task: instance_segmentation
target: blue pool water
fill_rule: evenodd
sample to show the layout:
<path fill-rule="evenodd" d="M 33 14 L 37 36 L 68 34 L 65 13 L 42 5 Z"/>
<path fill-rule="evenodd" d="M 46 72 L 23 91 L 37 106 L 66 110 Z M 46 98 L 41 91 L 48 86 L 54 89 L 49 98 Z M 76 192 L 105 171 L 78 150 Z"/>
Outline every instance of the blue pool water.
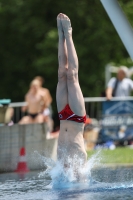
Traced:
<path fill-rule="evenodd" d="M 54 167 L 52 164 L 50 168 L 49 164 L 46 171 L 40 171 L 30 172 L 24 175 L 22 175 L 15 173 L 8 173 L 0 174 L 0 200 L 114 200 L 118 199 L 121 200 L 133 200 L 133 167 L 111 167 L 111 168 L 103 166 L 98 163 L 97 159 L 93 157 L 88 163 L 87 170 L 83 169 L 86 179 L 82 180 L 75 180 L 73 175 L 70 170 L 69 173 L 62 174 L 61 168 L 57 163 Z"/>

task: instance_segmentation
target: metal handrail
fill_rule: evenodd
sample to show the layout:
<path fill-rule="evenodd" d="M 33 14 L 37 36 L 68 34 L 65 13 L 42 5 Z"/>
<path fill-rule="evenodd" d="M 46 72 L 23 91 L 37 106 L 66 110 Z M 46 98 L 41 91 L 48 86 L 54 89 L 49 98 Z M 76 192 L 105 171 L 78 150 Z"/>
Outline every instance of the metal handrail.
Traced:
<path fill-rule="evenodd" d="M 13 102 L 15 103 L 11 103 L 10 102 L 9 107 L 20 107 L 28 105 L 27 104 L 27 102 Z"/>
<path fill-rule="evenodd" d="M 107 101 L 107 98 L 105 97 L 84 97 L 84 101 L 87 102 L 102 102 Z M 109 101 L 120 101 L 133 100 L 133 97 L 131 96 L 127 96 L 129 97 L 114 97 Z"/>
<path fill-rule="evenodd" d="M 84 97 L 84 101 L 87 102 L 102 102 L 107 101 L 107 98 L 105 97 Z M 109 101 L 120 101 L 133 100 L 133 97 L 131 96 L 127 96 L 129 97 L 114 97 Z M 14 102 L 12 103 L 11 104 L 10 102 L 9 107 L 20 107 L 28 105 L 27 104 L 27 102 Z"/>
<path fill-rule="evenodd" d="M 107 101 L 107 98 L 105 97 L 84 97 L 84 101 L 87 102 L 94 102 Z M 114 97 L 109 101 L 123 101 L 130 100 L 128 101 L 133 100 L 133 97 L 131 96 L 127 96 L 129 97 Z M 10 107 L 20 107 L 28 105 L 27 104 L 27 102 L 12 102 L 14 103 L 10 103 L 9 106 Z"/>
<path fill-rule="evenodd" d="M 87 115 L 88 115 L 92 118 L 100 119 L 98 118 L 101 116 L 102 110 L 102 102 L 103 102 L 107 101 L 106 97 L 86 97 L 84 98 L 86 111 Z M 21 111 L 21 107 L 25 106 L 28 104 L 25 102 L 11 102 L 13 103 L 9 103 L 8 106 L 14 108 L 14 112 L 13 119 L 14 123 L 20 122 L 19 121 L 20 119 L 28 113 L 24 113 Z M 132 100 L 133 102 L 133 97 L 131 96 L 127 97 L 114 97 L 110 100 L 113 101 L 125 101 Z M 3 106 L 1 103 L 0 107 Z M 52 110 L 51 112 L 51 117 L 52 115 Z"/>

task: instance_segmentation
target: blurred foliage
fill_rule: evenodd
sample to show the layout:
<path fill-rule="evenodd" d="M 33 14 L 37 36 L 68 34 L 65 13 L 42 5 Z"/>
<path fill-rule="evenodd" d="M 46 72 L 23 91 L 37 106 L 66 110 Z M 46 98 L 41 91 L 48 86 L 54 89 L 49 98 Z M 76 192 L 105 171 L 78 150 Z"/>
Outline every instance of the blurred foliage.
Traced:
<path fill-rule="evenodd" d="M 45 79 L 45 85 L 50 91 L 53 97 L 53 108 L 56 113 L 56 106 L 55 99 L 57 79 L 58 59 L 57 61 L 58 43 L 58 38 L 56 24 L 56 15 L 61 12 L 67 14 L 70 18 L 72 22 L 73 32 L 73 37 L 79 59 L 79 76 L 81 88 L 84 96 L 90 97 L 91 96 L 99 96 L 104 88 L 104 83 L 105 79 L 104 74 L 106 64 L 111 62 L 120 63 L 128 59 L 128 55 L 121 41 L 103 7 L 99 0 L 72 0 L 63 1 L 43 0 L 0 0 L 0 36 L 1 40 L 0 45 L 1 45 L 0 52 L 0 78 L 1 82 L 0 87 L 0 98 L 11 98 L 12 102 L 24 101 L 24 96 L 28 89 L 30 81 L 37 75 L 42 75 Z M 130 0 L 118 0 L 126 13 L 129 20 L 133 23 L 133 2 Z"/>

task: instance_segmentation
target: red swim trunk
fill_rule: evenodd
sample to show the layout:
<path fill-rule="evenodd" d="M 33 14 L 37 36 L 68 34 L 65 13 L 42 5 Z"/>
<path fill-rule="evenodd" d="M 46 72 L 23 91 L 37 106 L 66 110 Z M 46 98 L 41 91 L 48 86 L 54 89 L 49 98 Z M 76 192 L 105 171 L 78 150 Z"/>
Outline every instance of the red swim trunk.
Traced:
<path fill-rule="evenodd" d="M 83 116 L 79 116 L 75 114 L 74 114 L 70 108 L 71 107 L 67 104 L 63 110 L 59 113 L 58 113 L 60 121 L 61 120 L 67 120 L 74 121 L 80 123 L 85 123 L 86 121 L 86 115 L 82 117 Z"/>

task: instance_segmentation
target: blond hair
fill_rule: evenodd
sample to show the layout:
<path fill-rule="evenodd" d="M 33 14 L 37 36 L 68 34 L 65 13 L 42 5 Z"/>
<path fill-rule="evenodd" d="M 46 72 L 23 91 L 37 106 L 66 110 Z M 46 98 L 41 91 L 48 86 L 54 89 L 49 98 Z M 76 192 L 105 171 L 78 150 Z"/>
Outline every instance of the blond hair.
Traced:
<path fill-rule="evenodd" d="M 39 81 L 41 86 L 44 84 L 44 78 L 41 76 L 37 76 L 33 79 L 36 80 L 38 80 Z"/>

